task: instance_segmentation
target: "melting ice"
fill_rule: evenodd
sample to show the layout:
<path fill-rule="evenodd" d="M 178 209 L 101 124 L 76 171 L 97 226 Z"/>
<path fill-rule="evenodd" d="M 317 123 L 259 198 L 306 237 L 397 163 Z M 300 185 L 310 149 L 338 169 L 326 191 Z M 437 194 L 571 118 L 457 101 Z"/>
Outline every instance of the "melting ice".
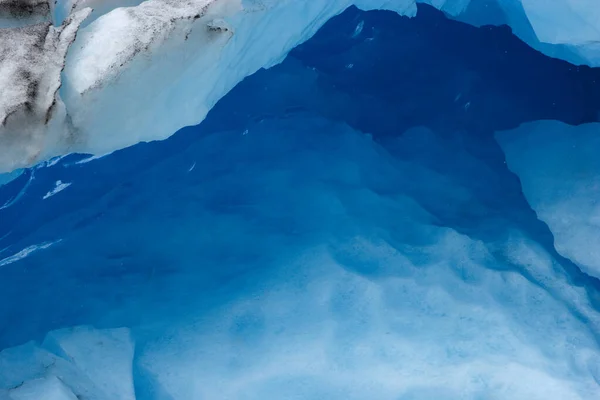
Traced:
<path fill-rule="evenodd" d="M 321 26 L 350 2 L 129 1 L 63 1 L 47 9 L 31 7 L 22 15 L 0 0 L 0 23 L 31 37 L 44 32 L 30 69 L 48 89 L 65 84 L 59 93 L 35 98 L 30 110 L 17 107 L 0 134 L 3 169 L 11 172 L 0 180 L 0 400 L 93 400 L 448 399 L 600 399 L 599 305 L 600 247 L 599 70 L 566 61 L 595 65 L 595 11 L 593 3 L 565 1 L 551 9 L 535 1 L 443 1 L 417 7 L 412 1 L 358 2 L 365 9 L 385 7 L 397 12 L 349 9 Z M 184 125 L 204 121 L 163 141 L 139 144 L 107 154 L 140 141 L 167 137 Z M 149 44 L 150 54 L 129 54 L 128 41 Z M 0 104 L 19 104 L 19 85 Z M 121 57 L 126 63 L 107 75 L 105 68 Z M 57 72 L 69 44 L 63 79 Z M 51 64 L 46 70 L 33 63 L 41 58 Z M 0 43 L 21 52 L 22 43 Z M 108 32 L 129 32 L 130 37 L 103 35 Z M 89 47 L 89 43 L 110 43 L 117 47 Z M 563 21 L 550 30 L 548 19 Z M 190 34 L 180 44 L 177 33 Z M 5 71 L 18 73 L 14 62 Z M 57 107 L 44 123 L 48 108 Z"/>

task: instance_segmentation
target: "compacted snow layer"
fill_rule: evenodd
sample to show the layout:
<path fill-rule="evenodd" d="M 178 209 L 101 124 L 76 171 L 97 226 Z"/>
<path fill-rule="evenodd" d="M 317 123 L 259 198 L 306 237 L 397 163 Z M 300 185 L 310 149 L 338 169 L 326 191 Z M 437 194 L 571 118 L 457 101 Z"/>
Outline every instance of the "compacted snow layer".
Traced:
<path fill-rule="evenodd" d="M 519 176 L 526 198 L 541 220 L 546 222 L 554 235 L 557 251 L 577 264 L 582 270 L 591 275 L 600 278 L 600 158 L 598 154 L 600 150 L 600 124 L 587 124 L 574 127 L 555 121 L 539 121 L 526 124 L 512 131 L 497 133 L 497 138 L 504 150 L 509 168 Z"/>
<path fill-rule="evenodd" d="M 200 123 L 214 104 L 246 76 L 281 61 L 292 48 L 310 38 L 323 23 L 353 4 L 364 9 L 387 9 L 412 17 L 417 11 L 415 0 L 176 0 L 118 1 L 80 0 L 64 0 L 52 5 L 54 23 L 60 23 L 71 13 L 88 6 L 97 9 L 79 35 L 69 55 L 64 73 L 63 99 L 66 104 L 67 124 L 36 129 L 36 134 L 30 134 L 33 115 L 1 132 L 0 137 L 12 137 L 13 147 L 1 146 L 0 172 L 9 172 L 17 168 L 34 164 L 51 156 L 73 152 L 104 154 L 139 142 L 166 138 L 182 127 Z M 532 46 L 550 55 L 563 58 L 576 63 L 599 65 L 598 7 L 591 1 L 556 0 L 549 8 L 546 2 L 535 0 L 429 0 L 424 2 L 443 10 L 448 16 L 479 25 L 486 23 L 508 23 L 517 35 Z M 16 30 L 11 37 L 0 37 L 0 42 L 23 42 L 22 47 L 31 52 L 36 49 Z M 56 99 L 57 109 L 63 106 L 53 87 L 40 87 L 44 97 Z M 47 72 L 53 82 L 60 82 L 60 70 L 52 69 Z M 2 100 L 0 111 L 6 114 L 12 110 Z M 19 58 L 15 55 L 10 57 L 10 64 L 19 65 Z M 63 60 L 63 53 L 58 49 L 56 59 Z"/>

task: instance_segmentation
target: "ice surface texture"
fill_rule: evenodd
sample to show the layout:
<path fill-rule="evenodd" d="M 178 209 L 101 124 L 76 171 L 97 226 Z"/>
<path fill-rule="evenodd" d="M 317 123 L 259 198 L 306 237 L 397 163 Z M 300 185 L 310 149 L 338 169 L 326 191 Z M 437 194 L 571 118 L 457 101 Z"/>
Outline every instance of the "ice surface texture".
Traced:
<path fill-rule="evenodd" d="M 166 138 L 182 127 L 199 123 L 214 104 L 246 76 L 281 61 L 292 48 L 310 38 L 323 23 L 353 4 L 364 9 L 386 8 L 411 17 L 416 11 L 415 0 L 183 0 L 112 1 L 89 0 L 65 0 L 51 4 L 53 21 L 60 24 L 69 14 L 88 6 L 96 9 L 81 32 L 67 59 L 62 97 L 66 105 L 67 123 L 49 124 L 31 115 L 19 124 L 0 128 L 0 141 L 10 137 L 13 145 L 0 147 L 0 173 L 31 165 L 55 155 L 77 152 L 104 154 L 139 142 Z M 424 0 L 452 17 L 478 25 L 486 23 L 508 23 L 517 35 L 532 46 L 548 54 L 582 64 L 599 65 L 599 9 L 593 0 L 555 0 L 551 7 L 542 0 Z M 22 22 L 21 14 L 45 15 L 47 4 L 41 1 L 39 7 L 31 0 L 0 2 L 0 9 Z M 2 37 L 0 41 L 21 41 L 28 51 L 36 52 L 23 31 L 13 31 L 10 39 Z M 39 97 L 56 99 L 59 109 L 62 103 L 51 87 L 41 87 Z M 0 61 L 3 69 L 19 64 L 19 59 L 15 56 Z M 60 82 L 60 68 L 46 72 L 52 82 Z M 13 97 L 3 91 L 0 112 L 9 113 L 4 96 Z M 62 61 L 64 55 L 57 49 L 56 59 Z M 19 5 L 20 14 L 12 9 Z"/>
<path fill-rule="evenodd" d="M 0 28 L 8 28 L 28 25 L 50 21 L 50 8 L 51 6 L 49 0 L 0 0 Z"/>
<path fill-rule="evenodd" d="M 557 251 L 574 262 L 589 274 L 600 278 L 600 158 L 598 154 L 600 150 L 600 124 L 588 124 L 575 127 L 554 121 L 540 121 L 524 125 L 513 131 L 499 133 L 497 136 L 506 154 L 509 168 L 519 176 L 526 198 L 541 219 L 548 224 L 555 237 L 555 244 Z"/>
<path fill-rule="evenodd" d="M 363 399 L 434 398 L 590 399 L 596 396 L 599 360 L 597 337 L 600 321 L 584 287 L 575 285 L 549 248 L 533 239 L 536 216 L 522 208 L 506 215 L 492 199 L 504 191 L 518 190 L 518 181 L 502 165 L 501 151 L 489 154 L 493 142 L 472 143 L 469 150 L 462 147 L 465 137 L 439 135 L 425 128 L 416 128 L 383 146 L 343 124 L 302 114 L 250 124 L 247 131 L 219 132 L 204 137 L 127 180 L 93 206 L 65 215 L 45 227 L 75 226 L 60 242 L 4 268 L 2 297 L 20 305 L 5 312 L 17 326 L 91 321 L 100 326 L 134 326 L 137 345 L 134 354 L 128 345 L 93 338 L 106 334 L 86 331 L 78 340 L 55 332 L 46 337 L 42 348 L 60 358 L 51 372 L 36 372 L 24 355 L 40 351 L 34 346 L 4 351 L 9 355 L 19 352 L 20 371 L 10 363 L 0 374 L 13 373 L 29 385 L 58 375 L 73 394 L 92 387 L 97 399 L 111 399 L 101 384 L 117 373 L 119 385 L 109 384 L 125 398 L 132 378 L 137 399 Z M 97 356 L 88 348 L 103 343 Z M 94 167 L 91 163 L 56 170 Z"/>
<path fill-rule="evenodd" d="M 414 20 L 388 12 L 346 11 L 278 65 L 249 76 L 214 106 L 201 125 L 189 128 L 162 142 L 139 144 L 103 157 L 75 155 L 55 158 L 26 170 L 0 190 L 0 400 L 39 399 L 40 393 L 57 399 L 216 400 L 369 400 L 594 399 L 599 396 L 599 280 L 581 272 L 576 258 L 555 250 L 555 236 L 529 205 L 527 183 L 510 171 L 524 150 L 493 134 L 535 119 L 556 119 L 575 125 L 595 120 L 599 102 L 596 87 L 599 71 L 544 57 L 514 38 L 506 28 L 477 28 L 448 20 L 431 7 L 422 7 Z M 532 169 L 543 168 L 546 152 L 539 157 Z M 185 99 L 173 94 L 172 104 L 186 106 Z M 562 124 L 549 125 L 561 139 Z M 524 125 L 523 136 L 537 135 Z"/>
<path fill-rule="evenodd" d="M 118 329 L 99 331 L 89 327 L 79 327 L 50 332 L 40 346 L 32 342 L 0 352 L 0 400 L 3 393 L 9 400 L 74 400 L 78 399 L 103 400 L 117 399 L 134 400 L 135 396 L 131 373 L 134 349 L 134 345 L 128 329 Z"/>
<path fill-rule="evenodd" d="M 67 128 L 65 108 L 58 94 L 61 83 L 61 72 L 64 68 L 67 51 L 74 40 L 80 23 L 92 10 L 84 9 L 72 15 L 59 27 L 54 27 L 49 23 L 45 23 L 10 29 L 0 29 L 0 86 L 2 90 L 0 97 L 0 146 L 2 154 L 1 169 L 11 171 L 57 154 L 52 153 L 52 149 L 64 147 L 73 140 Z"/>

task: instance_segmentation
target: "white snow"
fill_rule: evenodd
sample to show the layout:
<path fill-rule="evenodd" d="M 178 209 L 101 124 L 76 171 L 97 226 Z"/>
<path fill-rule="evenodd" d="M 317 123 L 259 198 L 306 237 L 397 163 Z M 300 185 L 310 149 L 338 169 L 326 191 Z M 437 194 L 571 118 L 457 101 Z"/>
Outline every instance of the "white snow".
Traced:
<path fill-rule="evenodd" d="M 40 244 L 34 245 L 29 246 L 13 255 L 0 260 L 0 267 L 3 267 L 7 265 L 11 264 L 24 258 L 37 251 L 46 249 L 60 241 L 56 241 L 54 242 L 48 242 Z"/>
<path fill-rule="evenodd" d="M 64 190 L 69 187 L 72 183 L 65 183 L 60 180 L 59 180 L 55 182 L 55 187 L 50 191 L 46 193 L 43 197 L 44 200 L 49 198 Z"/>
<path fill-rule="evenodd" d="M 65 155 L 60 156 L 54 157 L 45 162 L 38 165 L 37 167 L 40 168 L 47 167 L 51 167 L 55 165 L 67 156 Z"/>
<path fill-rule="evenodd" d="M 540 219 L 546 222 L 554 235 L 556 251 L 573 261 L 587 274 L 600 278 L 600 124 L 595 123 L 578 126 L 571 126 L 555 121 L 536 121 L 507 132 L 500 132 L 496 136 L 505 153 L 508 166 L 521 180 L 523 191 L 529 203 Z"/>

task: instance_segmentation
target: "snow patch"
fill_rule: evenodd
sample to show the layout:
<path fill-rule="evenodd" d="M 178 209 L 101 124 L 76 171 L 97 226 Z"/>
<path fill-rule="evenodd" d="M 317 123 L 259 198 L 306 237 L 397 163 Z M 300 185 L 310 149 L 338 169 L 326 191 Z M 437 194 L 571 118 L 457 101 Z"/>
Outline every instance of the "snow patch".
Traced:
<path fill-rule="evenodd" d="M 37 245 L 33 245 L 26 248 L 13 255 L 6 258 L 0 260 L 0 268 L 25 258 L 26 257 L 35 252 L 46 249 L 59 242 L 60 240 L 52 242 L 48 242 Z"/>
<path fill-rule="evenodd" d="M 55 187 L 50 191 L 46 193 L 43 197 L 44 200 L 53 196 L 62 191 L 71 185 L 73 183 L 64 183 L 60 180 L 59 180 L 55 182 Z"/>
<path fill-rule="evenodd" d="M 81 164 L 85 164 L 102 158 L 106 156 L 108 154 L 105 154 L 101 155 L 91 156 L 75 162 L 74 164 L 78 164 L 77 165 Z"/>

